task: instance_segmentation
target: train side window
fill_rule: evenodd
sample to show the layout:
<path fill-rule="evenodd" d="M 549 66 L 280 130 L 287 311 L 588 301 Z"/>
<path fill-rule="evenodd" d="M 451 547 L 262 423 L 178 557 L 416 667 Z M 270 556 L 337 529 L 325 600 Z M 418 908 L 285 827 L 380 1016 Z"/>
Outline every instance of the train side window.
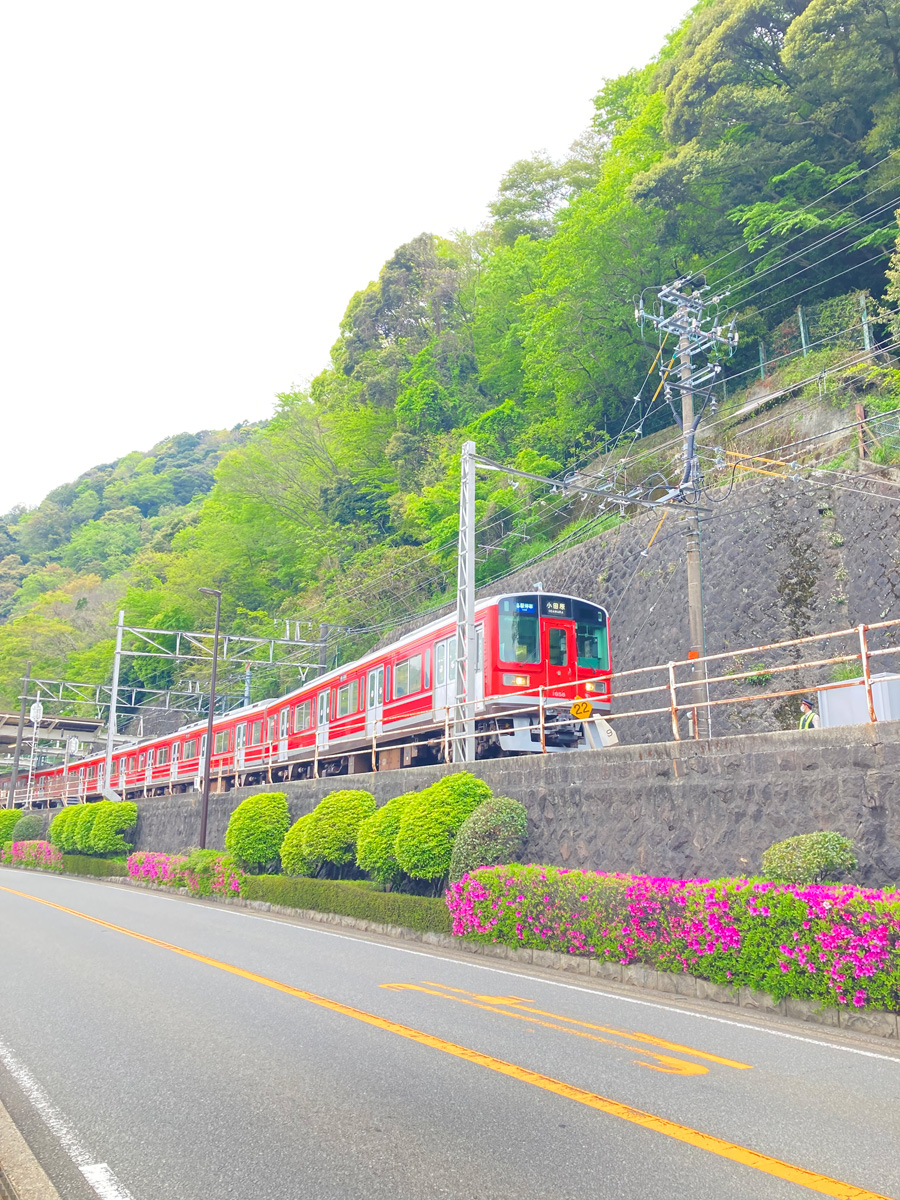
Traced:
<path fill-rule="evenodd" d="M 168 747 L 160 747 L 158 751 L 157 760 L 157 765 L 161 766 L 167 764 L 169 757 Z"/>
<path fill-rule="evenodd" d="M 423 657 L 423 676 L 422 687 L 426 690 L 430 688 L 431 684 L 431 672 L 430 668 L 431 660 L 431 651 L 425 650 Z"/>
<path fill-rule="evenodd" d="M 274 714 L 268 717 L 268 722 L 267 735 L 268 733 L 267 741 L 271 743 L 275 740 L 276 728 L 276 718 Z"/>
<path fill-rule="evenodd" d="M 307 699 L 295 707 L 293 727 L 295 733 L 308 729 L 311 723 L 312 709 L 312 701 Z"/>
<path fill-rule="evenodd" d="M 249 745 L 253 746 L 261 744 L 263 735 L 263 722 L 261 719 L 252 722 L 250 729 L 250 736 Z"/>
<path fill-rule="evenodd" d="M 197 755 L 197 746 L 196 739 L 191 739 L 185 743 L 184 759 L 194 759 Z"/>
<path fill-rule="evenodd" d="M 215 732 L 214 739 L 214 753 L 226 753 L 229 749 L 229 745 L 230 739 L 228 730 Z"/>
<path fill-rule="evenodd" d="M 354 679 L 339 688 L 337 694 L 337 717 L 343 717 L 348 716 L 356 712 L 358 707 L 358 680 Z"/>
<path fill-rule="evenodd" d="M 548 632 L 549 665 L 563 667 L 567 665 L 568 654 L 567 649 L 568 645 L 567 630 L 559 628 L 551 628 Z"/>
<path fill-rule="evenodd" d="M 364 675 L 359 681 L 359 711 L 364 711 L 366 707 L 366 683 Z"/>
<path fill-rule="evenodd" d="M 445 642 L 439 642 L 435 648 L 435 686 L 442 686 L 446 680 L 446 655 L 447 647 Z"/>
<path fill-rule="evenodd" d="M 399 698 L 419 692 L 422 686 L 421 677 L 421 655 L 415 655 L 397 663 L 394 670 L 394 698 Z"/>

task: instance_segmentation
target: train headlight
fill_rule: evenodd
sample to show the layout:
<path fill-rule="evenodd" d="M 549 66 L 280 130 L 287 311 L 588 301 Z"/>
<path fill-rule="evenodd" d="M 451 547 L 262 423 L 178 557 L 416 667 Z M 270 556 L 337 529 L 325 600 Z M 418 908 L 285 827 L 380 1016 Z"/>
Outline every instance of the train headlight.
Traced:
<path fill-rule="evenodd" d="M 595 682 L 590 682 L 586 683 L 585 688 L 586 692 L 593 693 L 605 691 L 604 685 L 602 681 L 597 681 Z"/>
<path fill-rule="evenodd" d="M 505 673 L 503 676 L 503 684 L 510 686 L 527 687 L 530 681 L 529 677 L 520 675 Z"/>

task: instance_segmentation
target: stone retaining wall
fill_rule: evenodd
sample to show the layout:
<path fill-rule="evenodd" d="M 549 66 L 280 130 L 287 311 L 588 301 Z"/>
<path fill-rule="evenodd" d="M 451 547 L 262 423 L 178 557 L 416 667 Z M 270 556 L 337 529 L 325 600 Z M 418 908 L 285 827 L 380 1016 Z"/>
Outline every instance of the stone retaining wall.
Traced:
<path fill-rule="evenodd" d="M 795 834 L 825 829 L 853 837 L 861 863 L 856 880 L 874 887 L 900 883 L 900 721 L 868 726 L 727 736 L 707 742 L 684 741 L 478 762 L 471 767 L 495 792 L 520 800 L 529 811 L 529 860 L 588 869 L 685 876 L 758 873 L 762 852 L 772 843 Z M 454 769 L 445 765 L 246 788 L 210 796 L 208 845 L 222 848 L 229 815 L 244 796 L 261 791 L 285 791 L 294 819 L 311 810 L 328 792 L 348 786 L 372 791 L 379 805 L 402 792 L 420 789 Z M 178 853 L 198 843 L 199 794 L 139 799 L 136 849 Z"/>

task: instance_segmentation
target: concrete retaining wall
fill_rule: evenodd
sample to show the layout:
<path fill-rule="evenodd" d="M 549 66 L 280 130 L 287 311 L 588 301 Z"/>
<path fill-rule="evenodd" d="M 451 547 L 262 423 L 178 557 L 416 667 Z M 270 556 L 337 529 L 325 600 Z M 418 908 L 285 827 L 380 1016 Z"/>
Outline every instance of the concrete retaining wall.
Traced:
<path fill-rule="evenodd" d="M 900 883 L 900 721 L 805 732 L 794 731 L 730 736 L 707 742 L 684 741 L 478 762 L 471 768 L 498 793 L 520 800 L 529 811 L 529 860 L 591 869 L 691 876 L 757 873 L 762 853 L 771 843 L 795 834 L 826 829 L 853 837 L 861 863 L 856 880 L 874 887 Z M 371 790 L 380 804 L 403 792 L 420 789 L 454 768 L 436 766 L 242 789 L 210 796 L 208 845 L 222 848 L 229 815 L 245 796 L 262 791 L 285 791 L 294 819 L 311 810 L 325 794 L 347 786 Z M 189 794 L 138 800 L 137 849 L 178 852 L 198 843 L 199 795 Z"/>

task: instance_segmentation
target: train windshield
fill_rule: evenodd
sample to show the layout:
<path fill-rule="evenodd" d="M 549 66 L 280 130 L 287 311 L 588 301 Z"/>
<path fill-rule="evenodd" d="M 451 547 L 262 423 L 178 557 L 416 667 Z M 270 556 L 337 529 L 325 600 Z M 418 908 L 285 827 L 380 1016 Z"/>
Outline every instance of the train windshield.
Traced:
<path fill-rule="evenodd" d="M 572 616 L 575 622 L 577 663 L 580 668 L 602 671 L 609 669 L 609 649 L 604 610 L 582 601 L 572 600 Z"/>
<path fill-rule="evenodd" d="M 506 663 L 536 664 L 541 662 L 537 597 L 506 597 L 499 602 L 499 659 Z"/>

